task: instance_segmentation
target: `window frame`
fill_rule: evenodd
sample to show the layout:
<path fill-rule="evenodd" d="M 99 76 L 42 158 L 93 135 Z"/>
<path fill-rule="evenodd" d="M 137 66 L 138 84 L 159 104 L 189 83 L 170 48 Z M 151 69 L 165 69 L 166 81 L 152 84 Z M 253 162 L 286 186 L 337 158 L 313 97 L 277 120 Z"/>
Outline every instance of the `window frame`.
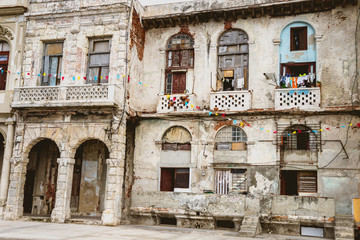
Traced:
<path fill-rule="evenodd" d="M 314 170 L 281 170 L 280 173 L 280 183 L 281 181 L 280 189 L 280 193 L 281 195 L 292 196 L 300 196 L 306 194 L 317 194 L 318 192 L 318 171 Z M 285 177 L 285 175 L 292 175 L 292 179 L 296 174 L 296 188 L 291 191 L 295 193 L 295 191 L 293 190 L 297 190 L 296 191 L 296 194 L 290 194 L 287 190 L 287 181 L 291 181 L 290 177 Z M 306 184 L 310 184 L 309 183 L 314 184 L 313 188 L 315 188 L 315 191 L 300 191 L 302 186 L 303 188 L 305 183 Z M 301 180 L 302 174 L 304 178 L 316 178 L 314 179 L 316 180 L 312 179 L 314 181 L 310 181 L 308 180 L 310 179 L 305 179 Z"/>
<path fill-rule="evenodd" d="M 190 192 L 191 180 L 191 168 L 189 167 L 161 167 L 160 170 L 160 176 L 159 187 L 159 191 L 164 192 Z M 172 176 L 171 181 L 172 190 L 162 190 L 163 174 L 162 175 L 164 169 L 165 170 L 171 172 Z M 187 175 L 187 187 L 179 187 L 179 185 L 176 185 L 177 175 L 181 175 L 179 174 Z M 178 170 L 187 170 L 187 173 L 178 173 Z"/>
<path fill-rule="evenodd" d="M 237 169 L 215 169 L 215 179 L 214 183 L 215 187 L 214 188 L 214 192 L 217 194 L 246 194 L 248 191 L 248 186 L 247 169 L 241 169 L 235 168 Z M 240 187 L 244 189 L 240 190 L 234 190 L 234 184 L 235 186 L 234 178 L 234 174 L 241 174 L 244 176 L 239 178 L 244 178 L 244 179 L 240 184 L 244 186 Z M 221 187 L 224 183 L 226 185 L 222 187 Z"/>
<path fill-rule="evenodd" d="M 249 89 L 249 39 L 248 34 L 244 31 L 240 29 L 233 29 L 223 32 L 219 37 L 217 51 L 217 78 L 221 83 L 221 87 L 220 91 L 230 91 L 247 90 Z M 225 35 L 230 32 L 240 32 L 246 36 L 246 40 L 242 41 L 234 42 L 226 44 L 227 43 L 221 43 L 221 38 Z M 236 72 L 234 71 L 238 68 L 243 69 L 243 78 L 244 80 L 242 89 L 235 87 L 235 83 L 229 90 L 225 86 L 229 87 L 229 84 L 232 85 L 232 82 L 235 81 L 235 76 Z M 226 56 L 232 56 L 233 66 L 229 67 L 223 66 L 220 65 L 226 60 L 222 59 Z M 243 56 L 245 57 L 248 65 L 236 65 L 236 56 Z M 237 50 L 230 52 L 221 52 L 221 48 L 227 47 L 227 48 L 236 46 Z M 226 71 L 232 71 L 232 77 L 226 77 L 224 73 Z M 247 50 L 243 52 L 241 49 L 244 44 Z M 228 83 L 225 85 L 225 81 Z M 218 91 L 218 86 L 217 89 Z"/>
<path fill-rule="evenodd" d="M 1 50 L 0 53 L 1 56 L 5 56 L 6 55 L 7 60 L 5 61 L 0 61 L 0 65 L 2 65 L 6 66 L 6 69 L 2 69 L 3 71 L 2 77 L 3 81 L 1 82 L 0 83 L 0 91 L 6 90 L 6 86 L 7 80 L 8 77 L 7 72 L 9 65 L 9 60 L 11 47 L 9 43 L 7 41 L 1 40 L 0 42 L 1 44 L 5 43 L 9 46 L 9 51 L 3 51 L 3 46 L 1 45 L 2 49 L 0 49 Z M 1 80 L 1 76 L 0 78 Z"/>
<path fill-rule="evenodd" d="M 109 75 L 110 71 L 111 50 L 112 46 L 112 37 L 103 37 L 101 38 L 90 38 L 89 41 L 89 50 L 87 59 L 88 59 L 87 65 L 86 84 L 105 84 L 109 82 L 108 79 L 109 76 L 104 76 L 101 75 L 102 69 L 107 67 L 108 69 L 108 75 Z M 91 66 L 91 56 L 97 55 L 101 55 L 104 54 L 108 54 L 109 56 L 108 62 L 107 66 L 106 64 L 101 65 Z M 94 49 L 96 41 L 97 42 L 106 42 L 104 41 L 108 41 L 108 51 L 95 52 Z M 93 69 L 97 69 L 95 68 L 99 68 L 97 79 L 95 81 L 95 77 L 94 75 L 94 80 L 90 80 L 90 70 Z"/>
<path fill-rule="evenodd" d="M 246 132 L 241 128 L 237 126 L 227 126 L 220 129 L 217 133 L 215 137 L 215 150 L 220 151 L 240 151 L 247 150 L 247 144 L 246 144 L 248 140 Z M 231 134 L 231 136 L 222 136 L 220 135 L 225 135 L 227 134 Z M 236 147 L 244 148 L 246 149 L 236 149 Z M 234 137 L 240 139 L 238 140 L 233 140 Z M 235 131 L 235 136 L 234 133 L 234 129 L 240 130 L 239 131 Z M 232 138 L 231 141 L 226 139 L 227 138 Z M 220 148 L 219 150 L 219 146 L 223 146 L 225 148 Z M 231 128 L 231 133 L 227 130 Z M 225 138 L 224 142 L 222 140 Z M 244 145 L 245 143 L 245 146 L 241 146 Z M 228 146 L 228 148 L 225 147 Z"/>
<path fill-rule="evenodd" d="M 62 70 L 63 59 L 64 47 L 64 41 L 59 40 L 59 41 L 44 42 L 43 58 L 42 67 L 42 73 L 46 73 L 44 77 L 44 74 L 41 75 L 41 81 L 40 85 L 43 86 L 56 86 L 60 85 L 61 80 L 60 82 L 61 77 L 60 77 Z M 62 49 L 61 54 L 55 54 L 47 55 L 48 46 L 52 44 L 62 44 Z M 57 67 L 56 76 L 50 76 L 51 68 L 51 62 L 53 58 L 57 58 Z M 51 85 L 51 77 L 55 77 L 55 84 Z M 46 63 L 48 63 L 47 67 Z"/>
<path fill-rule="evenodd" d="M 171 36 L 166 45 L 165 64 L 165 76 L 164 93 L 169 95 L 174 94 L 183 94 L 182 92 L 178 92 L 174 93 L 174 74 L 185 74 L 185 86 L 186 84 L 186 74 L 189 69 L 194 69 L 195 57 L 194 44 L 195 42 L 193 37 L 187 34 L 182 33 Z M 169 48 L 171 40 L 179 36 L 185 36 L 189 38 L 189 43 L 190 47 L 183 47 Z M 183 56 L 185 51 L 190 51 L 189 60 L 189 65 L 182 65 Z M 179 66 L 173 66 L 175 54 L 174 55 L 175 51 L 179 56 Z M 170 54 L 171 56 L 171 64 L 169 64 L 170 60 Z M 186 85 L 185 88 L 186 91 Z"/>
<path fill-rule="evenodd" d="M 290 30 L 290 51 L 304 51 L 308 50 L 308 31 L 307 26 L 303 26 L 299 27 L 291 27 Z M 296 49 L 295 38 L 295 31 L 299 31 L 297 30 L 302 30 L 300 34 L 303 34 L 300 36 L 299 36 L 301 43 L 300 41 L 299 48 L 301 49 Z M 302 36 L 302 35 L 304 35 L 306 36 Z"/>
<path fill-rule="evenodd" d="M 293 125 L 288 127 L 284 130 L 284 131 L 281 136 L 281 149 L 284 151 L 290 151 L 294 150 L 297 151 L 317 151 L 318 149 L 317 137 L 315 133 L 308 127 L 304 125 Z M 305 140 L 305 141 L 300 138 L 300 142 L 298 137 L 303 137 L 305 134 L 307 134 L 307 140 Z M 305 145 L 307 145 L 307 147 L 301 147 Z M 293 134 L 294 131 L 296 131 L 296 134 Z M 298 131 L 300 129 L 301 133 Z"/>

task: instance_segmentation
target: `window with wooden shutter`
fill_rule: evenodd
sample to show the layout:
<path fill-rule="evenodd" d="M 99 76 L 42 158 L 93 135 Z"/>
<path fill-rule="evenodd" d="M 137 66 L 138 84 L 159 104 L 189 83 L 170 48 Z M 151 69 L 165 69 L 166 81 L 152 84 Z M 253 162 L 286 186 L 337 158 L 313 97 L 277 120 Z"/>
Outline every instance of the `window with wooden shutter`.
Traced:
<path fill-rule="evenodd" d="M 110 54 L 110 39 L 90 39 L 90 46 L 88 66 L 88 71 L 86 81 L 86 83 L 107 83 L 109 74 Z"/>
<path fill-rule="evenodd" d="M 215 192 L 218 194 L 234 194 L 243 193 L 247 191 L 247 185 L 246 170 L 242 169 L 233 169 L 229 170 L 218 170 L 216 171 L 215 180 Z"/>
<path fill-rule="evenodd" d="M 44 86 L 52 86 L 59 85 L 60 83 L 60 78 L 62 62 L 63 47 L 63 43 L 61 42 L 56 42 L 54 43 L 46 43 L 45 46 L 45 50 L 43 60 L 43 73 L 41 81 L 41 85 Z"/>
<path fill-rule="evenodd" d="M 307 50 L 307 27 L 293 27 L 295 28 L 290 28 L 290 50 L 292 51 L 296 51 Z"/>
<path fill-rule="evenodd" d="M 4 71 L 0 74 L 0 90 L 5 90 L 6 88 L 6 84 L 8 65 L 9 55 L 10 51 L 10 47 L 8 43 L 4 41 L 0 41 L 0 71 Z"/>
<path fill-rule="evenodd" d="M 188 68 L 193 68 L 194 64 L 194 50 L 193 48 L 194 44 L 194 40 L 189 36 L 185 34 L 180 34 L 175 36 L 170 39 L 167 45 L 167 55 L 165 81 L 165 94 L 183 94 L 186 89 L 186 73 Z"/>
<path fill-rule="evenodd" d="M 299 171 L 298 174 L 298 192 L 312 193 L 316 193 L 317 191 L 317 172 L 313 171 L 309 171 L 307 172 L 303 171 Z"/>
<path fill-rule="evenodd" d="M 160 191 L 173 191 L 177 188 L 182 189 L 188 189 L 190 181 L 189 182 L 190 177 L 189 172 L 190 174 L 190 169 L 188 168 L 161 168 L 160 185 Z"/>

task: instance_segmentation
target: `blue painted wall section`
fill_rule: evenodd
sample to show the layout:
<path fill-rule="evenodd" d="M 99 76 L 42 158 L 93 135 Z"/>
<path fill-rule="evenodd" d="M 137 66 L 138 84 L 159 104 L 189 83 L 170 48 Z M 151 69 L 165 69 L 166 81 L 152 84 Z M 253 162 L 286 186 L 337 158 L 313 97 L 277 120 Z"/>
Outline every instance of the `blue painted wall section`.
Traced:
<path fill-rule="evenodd" d="M 309 24 L 302 22 L 295 22 L 286 26 L 283 30 L 280 37 L 281 38 L 280 49 L 280 63 L 297 62 L 295 63 L 306 62 L 316 62 L 316 50 L 315 35 L 315 31 Z M 304 51 L 290 51 L 290 28 L 295 27 L 305 27 L 303 26 L 307 26 L 307 37 L 308 49 Z"/>

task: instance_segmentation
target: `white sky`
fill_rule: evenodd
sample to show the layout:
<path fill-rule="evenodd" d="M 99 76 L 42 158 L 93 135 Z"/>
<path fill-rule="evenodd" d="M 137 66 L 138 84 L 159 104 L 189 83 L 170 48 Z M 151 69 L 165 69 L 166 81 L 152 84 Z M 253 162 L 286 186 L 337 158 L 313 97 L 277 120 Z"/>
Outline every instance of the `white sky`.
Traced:
<path fill-rule="evenodd" d="M 139 1 L 143 6 L 150 5 L 154 5 L 168 3 L 179 2 L 192 1 L 194 0 L 139 0 Z"/>

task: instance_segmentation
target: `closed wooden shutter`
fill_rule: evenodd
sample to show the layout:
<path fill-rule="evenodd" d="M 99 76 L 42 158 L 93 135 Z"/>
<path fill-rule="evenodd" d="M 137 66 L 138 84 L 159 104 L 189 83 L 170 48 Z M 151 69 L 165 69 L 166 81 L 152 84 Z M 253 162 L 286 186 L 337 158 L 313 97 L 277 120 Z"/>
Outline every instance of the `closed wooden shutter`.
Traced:
<path fill-rule="evenodd" d="M 183 94 L 185 92 L 186 88 L 186 74 L 185 72 L 181 72 L 179 73 L 173 73 L 173 79 L 172 94 Z"/>
<path fill-rule="evenodd" d="M 317 172 L 313 171 L 306 172 L 302 171 L 300 172 L 298 172 L 298 192 L 312 193 L 316 193 L 317 191 Z"/>

